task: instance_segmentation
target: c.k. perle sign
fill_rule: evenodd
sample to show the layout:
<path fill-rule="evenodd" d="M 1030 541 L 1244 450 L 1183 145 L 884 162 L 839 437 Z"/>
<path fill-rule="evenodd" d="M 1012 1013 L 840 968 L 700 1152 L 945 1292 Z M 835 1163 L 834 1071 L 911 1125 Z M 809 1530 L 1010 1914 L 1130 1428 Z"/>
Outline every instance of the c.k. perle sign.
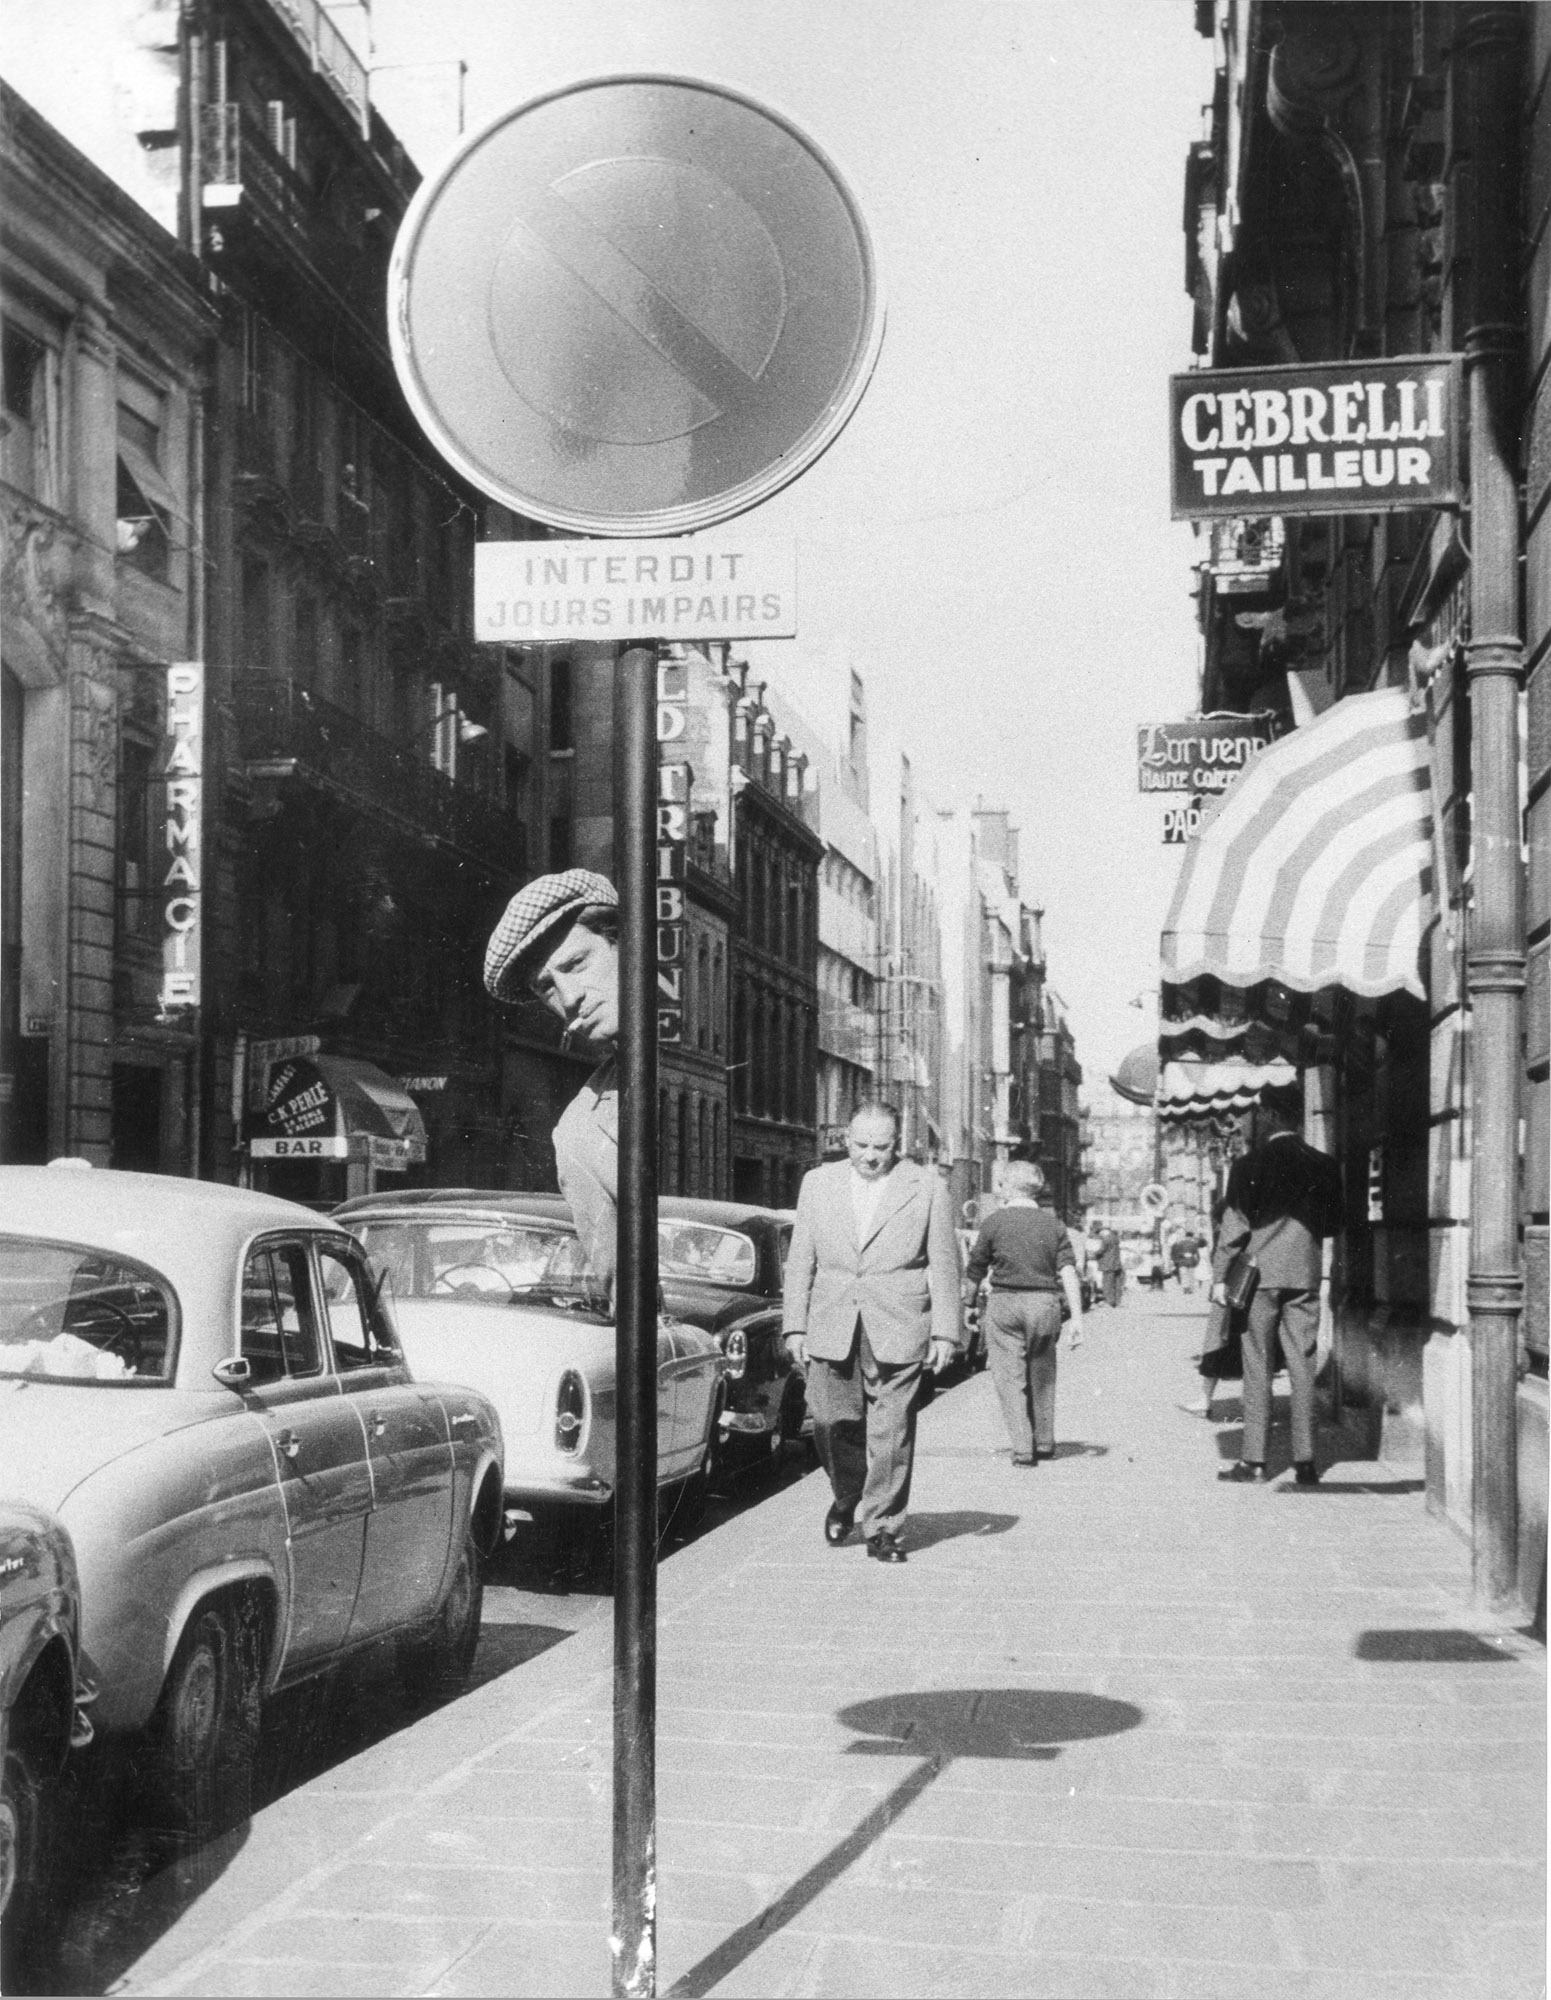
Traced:
<path fill-rule="evenodd" d="M 1458 356 L 1431 356 L 1188 373 L 1171 378 L 1171 514 L 1177 520 L 1256 514 L 1301 515 L 1424 509 L 1456 503 L 1461 499 L 1460 444 L 1463 422 L 1463 372 Z"/>

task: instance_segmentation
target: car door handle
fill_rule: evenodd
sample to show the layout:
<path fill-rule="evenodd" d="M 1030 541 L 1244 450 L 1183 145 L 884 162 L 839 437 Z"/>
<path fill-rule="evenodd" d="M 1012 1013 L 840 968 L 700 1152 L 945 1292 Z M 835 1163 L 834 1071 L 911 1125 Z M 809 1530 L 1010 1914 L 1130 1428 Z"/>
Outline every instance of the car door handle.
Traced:
<path fill-rule="evenodd" d="M 369 1413 L 369 1421 L 371 1432 L 374 1437 L 381 1437 L 387 1429 L 387 1419 L 382 1413 L 374 1411 Z"/>
<path fill-rule="evenodd" d="M 452 1418 L 451 1427 L 456 1428 L 476 1425 L 478 1420 L 473 1413 L 463 1413 Z"/>
<path fill-rule="evenodd" d="M 292 1430 L 288 1428 L 276 1434 L 275 1442 L 279 1451 L 287 1458 L 294 1461 L 298 1457 L 301 1447 L 301 1438 Z"/>

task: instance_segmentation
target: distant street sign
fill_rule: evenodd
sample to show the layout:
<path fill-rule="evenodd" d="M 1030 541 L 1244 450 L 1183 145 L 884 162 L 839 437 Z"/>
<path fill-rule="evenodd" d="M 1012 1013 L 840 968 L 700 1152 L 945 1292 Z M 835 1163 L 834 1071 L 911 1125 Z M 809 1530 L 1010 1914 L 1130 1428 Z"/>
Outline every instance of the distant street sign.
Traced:
<path fill-rule="evenodd" d="M 1161 1214 L 1166 1207 L 1168 1198 L 1166 1189 L 1161 1183 L 1152 1182 L 1145 1185 L 1141 1192 L 1140 1198 L 1143 1206 L 1150 1214 L 1156 1215 Z"/>
<path fill-rule="evenodd" d="M 584 639 L 695 640 L 793 636 L 796 631 L 796 548 L 792 538 L 737 542 L 724 535 L 714 540 L 671 538 L 607 542 L 543 540 L 485 542 L 475 546 L 475 638 L 503 643 Z"/>
<path fill-rule="evenodd" d="M 844 425 L 864 390 L 882 338 L 883 314 L 869 231 L 849 189 L 819 147 L 780 116 L 723 87 L 672 76 L 624 75 L 583 81 L 516 107 L 473 136 L 418 193 L 399 232 L 389 279 L 390 330 L 400 379 L 417 418 L 443 455 L 483 491 L 529 518 L 587 535 L 655 535 L 699 529 L 751 507 L 808 467 Z"/>

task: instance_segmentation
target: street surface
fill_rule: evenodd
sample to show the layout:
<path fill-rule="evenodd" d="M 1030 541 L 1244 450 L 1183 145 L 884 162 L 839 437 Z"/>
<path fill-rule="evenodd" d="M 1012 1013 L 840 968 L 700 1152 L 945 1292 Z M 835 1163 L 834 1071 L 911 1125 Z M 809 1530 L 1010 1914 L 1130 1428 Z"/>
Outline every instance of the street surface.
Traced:
<path fill-rule="evenodd" d="M 1285 1426 L 1273 1435 L 1274 1487 L 1222 1487 L 1213 1475 L 1237 1454 L 1237 1399 L 1211 1425 L 1186 1411 L 1203 1314 L 1195 1301 L 1131 1290 L 1121 1311 L 1096 1310 L 1083 1349 L 1061 1354 L 1057 1459 L 1030 1472 L 1011 1467 L 988 1376 L 958 1383 L 922 1411 L 907 1567 L 892 1569 L 822 1543 L 823 1479 L 798 1477 L 728 1509 L 662 1566 L 659 1735 L 660 1991 L 686 1994 L 1171 1996 L 1175 2000 L 1528 2000 L 1544 1988 L 1545 1658 L 1532 1639 L 1470 1613 L 1468 1549 L 1424 1510 L 1419 1484 L 1327 1432 L 1324 1485 L 1304 1492 L 1287 1475 Z M 479 1686 L 430 1715 L 404 1716 L 383 1684 L 335 1694 L 334 1736 L 280 1777 L 248 1824 L 184 1862 L 104 1888 L 79 1920 L 64 1969 L 77 1990 L 148 1994 L 605 1995 L 609 1991 L 610 1633 L 607 1598 L 523 1571 L 488 1594 Z"/>

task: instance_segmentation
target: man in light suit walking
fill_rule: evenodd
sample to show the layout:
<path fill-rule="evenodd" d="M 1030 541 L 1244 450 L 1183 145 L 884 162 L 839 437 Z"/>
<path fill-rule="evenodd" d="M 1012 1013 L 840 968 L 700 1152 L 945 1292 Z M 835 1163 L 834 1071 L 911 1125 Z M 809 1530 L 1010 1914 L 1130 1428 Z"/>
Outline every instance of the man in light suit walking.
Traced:
<path fill-rule="evenodd" d="M 958 1246 L 945 1186 L 932 1170 L 899 1158 L 900 1119 L 893 1107 L 873 1102 L 859 1107 L 847 1128 L 847 1159 L 810 1170 L 802 1183 L 786 1267 L 783 1329 L 795 1358 L 805 1369 L 816 1444 L 834 1494 L 823 1529 L 831 1547 L 845 1543 L 858 1516 L 870 1558 L 893 1564 L 906 1560 L 901 1543 L 913 1466 L 916 1392 L 924 1366 L 941 1373 L 962 1345 Z"/>

